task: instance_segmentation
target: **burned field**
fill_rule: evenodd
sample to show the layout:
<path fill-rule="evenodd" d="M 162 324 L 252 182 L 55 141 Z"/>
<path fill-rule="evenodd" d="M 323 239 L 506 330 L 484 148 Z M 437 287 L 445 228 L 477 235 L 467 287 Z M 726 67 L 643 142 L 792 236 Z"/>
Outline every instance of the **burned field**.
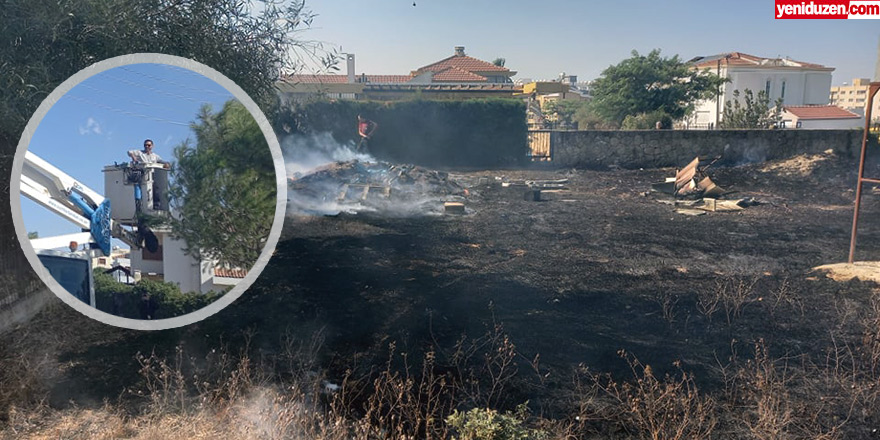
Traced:
<path fill-rule="evenodd" d="M 285 438 L 296 438 L 292 426 L 342 426 L 340 438 L 351 438 L 350 423 L 397 429 L 416 438 L 444 438 L 448 425 L 426 425 L 426 420 L 444 420 L 454 409 L 489 408 L 507 410 L 527 401 L 532 414 L 523 422 L 555 438 L 689 438 L 869 438 L 880 423 L 880 297 L 875 282 L 832 280 L 813 267 L 847 259 L 857 162 L 828 153 L 733 167 L 711 167 L 705 172 L 724 194 L 711 203 L 694 194 L 677 199 L 650 189 L 676 174 L 676 170 L 550 170 L 437 171 L 407 165 L 336 163 L 289 182 L 298 211 L 290 214 L 275 254 L 261 276 L 233 306 L 187 328 L 151 333 L 111 331 L 63 307 L 42 313 L 9 347 L 33 347 L 37 339 L 58 340 L 54 326 L 78 326 L 83 332 L 68 332 L 56 352 L 4 360 L 15 368 L 5 369 L 5 383 L 24 383 L 39 403 L 73 414 L 117 398 L 120 414 L 164 427 L 167 414 L 211 414 L 208 425 L 237 439 L 236 429 L 250 429 L 256 411 Z M 867 185 L 863 205 L 857 260 L 880 260 L 880 192 Z M 24 400 L 7 387 L 0 400 L 22 406 Z M 278 412 L 306 417 L 292 425 L 279 424 Z M 18 428 L 56 425 L 26 419 L 9 422 Z M 407 418 L 398 428 L 387 423 L 391 414 Z M 267 394 L 278 398 L 266 407 L 254 403 Z M 464 203 L 464 212 L 444 207 L 446 202 Z M 19 372 L 44 372 L 25 382 Z M 880 176 L 876 162 L 865 175 Z M 315 412 L 301 412 L 302 405 L 315 405 Z M 693 174 L 694 188 L 704 176 Z"/>
<path fill-rule="evenodd" d="M 710 388 L 722 386 L 722 367 L 733 357 L 751 357 L 756 343 L 762 341 L 774 356 L 821 361 L 836 344 L 862 340 L 874 285 L 858 281 L 836 282 L 811 269 L 821 264 L 845 261 L 849 243 L 856 162 L 829 154 L 794 158 L 787 161 L 708 169 L 713 181 L 731 193 L 723 198 L 752 200 L 754 205 L 732 212 L 708 212 L 700 216 L 683 215 L 667 196 L 649 192 L 653 183 L 673 175 L 676 170 L 541 170 L 452 172 L 448 178 L 468 191 L 448 197 L 466 203 L 465 215 L 443 214 L 436 208 L 421 215 L 387 216 L 380 211 L 290 216 L 272 263 L 236 310 L 251 302 L 272 302 L 258 308 L 286 316 L 285 323 L 322 323 L 334 363 L 340 369 L 365 356 L 381 357 L 391 340 L 416 352 L 430 347 L 451 347 L 463 334 L 478 336 L 495 323 L 502 324 L 524 362 L 540 355 L 539 371 L 563 388 L 578 363 L 599 371 L 627 373 L 627 364 L 617 353 L 622 349 L 659 371 L 672 371 L 676 363 Z M 880 259 L 880 222 L 873 221 L 880 207 L 867 190 L 857 259 Z M 530 181 L 561 182 L 535 202 L 517 182 Z M 432 203 L 443 206 L 440 195 Z"/>

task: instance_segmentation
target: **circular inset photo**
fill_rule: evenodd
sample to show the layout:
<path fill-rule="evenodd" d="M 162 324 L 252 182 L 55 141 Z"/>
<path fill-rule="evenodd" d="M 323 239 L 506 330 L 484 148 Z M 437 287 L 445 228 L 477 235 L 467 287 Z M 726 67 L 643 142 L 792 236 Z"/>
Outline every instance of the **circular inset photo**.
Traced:
<path fill-rule="evenodd" d="M 286 176 L 280 146 L 266 117 L 242 89 L 217 71 L 189 59 L 159 54 L 135 54 L 106 60 L 82 70 L 55 89 L 33 115 L 18 146 L 12 172 L 10 196 L 16 232 L 25 253 L 38 275 L 59 298 L 85 315 L 112 325 L 134 329 L 155 330 L 176 327 L 203 320 L 231 303 L 251 285 L 267 263 L 280 236 L 286 205 Z"/>

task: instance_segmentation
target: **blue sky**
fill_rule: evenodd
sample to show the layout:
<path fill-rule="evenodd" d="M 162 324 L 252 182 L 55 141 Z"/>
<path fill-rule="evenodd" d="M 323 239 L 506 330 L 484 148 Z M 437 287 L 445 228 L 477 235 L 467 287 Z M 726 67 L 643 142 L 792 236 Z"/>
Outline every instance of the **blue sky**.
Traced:
<path fill-rule="evenodd" d="M 97 192 L 104 194 L 103 166 L 128 161 L 127 150 L 142 149 L 143 141 L 148 138 L 154 140 L 154 151 L 164 159 L 172 160 L 174 148 L 189 137 L 194 143 L 195 137 L 190 127 L 202 105 L 210 104 L 216 112 L 222 108 L 223 103 L 233 98 L 232 94 L 212 80 L 194 72 L 173 66 L 157 64 L 136 64 L 111 69 L 89 78 L 76 86 L 55 104 L 41 122 L 30 142 L 29 151 L 33 152 Z M 27 231 L 36 231 L 43 237 L 80 232 L 77 227 L 22 196 L 22 213 Z"/>
<path fill-rule="evenodd" d="M 855 77 L 873 77 L 880 36 L 880 20 L 775 20 L 773 0 L 751 1 L 644 1 L 624 0 L 612 2 L 561 0 L 530 1 L 432 0 L 412 0 L 311 0 L 306 3 L 318 16 L 303 37 L 356 54 L 357 74 L 403 74 L 453 54 L 453 46 L 465 46 L 467 54 L 488 61 L 504 56 L 507 67 L 518 72 L 517 78 L 552 79 L 562 71 L 586 81 L 598 77 L 602 70 L 628 57 L 634 48 L 643 54 L 658 47 L 664 55 L 679 55 L 684 61 L 696 56 L 738 51 L 765 57 L 787 56 L 793 59 L 835 67 L 832 83 L 838 85 Z"/>

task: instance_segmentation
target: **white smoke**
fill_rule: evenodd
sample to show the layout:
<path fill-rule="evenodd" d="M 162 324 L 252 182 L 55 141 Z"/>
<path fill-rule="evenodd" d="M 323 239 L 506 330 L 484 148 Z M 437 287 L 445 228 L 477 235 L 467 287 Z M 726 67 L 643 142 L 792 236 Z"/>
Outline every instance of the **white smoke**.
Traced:
<path fill-rule="evenodd" d="M 388 217 L 403 217 L 443 214 L 443 201 L 450 200 L 452 196 L 430 195 L 431 189 L 414 185 L 412 179 L 403 184 L 396 180 L 400 176 L 411 179 L 412 165 L 398 166 L 379 162 L 370 154 L 358 152 L 353 142 L 339 143 L 328 132 L 311 135 L 294 135 L 286 137 L 281 141 L 287 175 L 291 186 L 288 192 L 288 216 L 318 216 L 372 212 Z M 350 182 L 331 178 L 326 180 L 310 178 L 321 168 L 338 162 L 355 163 L 341 166 L 343 170 L 352 165 L 359 174 Z M 360 194 L 365 184 L 370 186 L 371 182 L 387 188 L 389 192 L 384 194 Z M 431 174 L 437 185 L 446 185 L 446 177 L 438 178 Z M 427 175 L 427 171 L 419 170 L 420 175 Z"/>
<path fill-rule="evenodd" d="M 297 179 L 312 172 L 316 169 L 335 162 L 345 162 L 357 160 L 364 162 L 376 162 L 375 158 L 367 153 L 356 152 L 356 145 L 352 142 L 342 144 L 335 140 L 329 132 L 308 135 L 293 135 L 285 137 L 281 141 L 282 150 L 285 161 L 285 166 L 288 179 Z M 299 215 L 335 215 L 342 212 L 355 213 L 367 208 L 356 204 L 342 204 L 337 201 L 339 187 L 329 184 L 315 189 L 319 196 L 298 194 L 294 191 L 288 191 L 288 214 Z"/>
<path fill-rule="evenodd" d="M 326 132 L 312 135 L 292 135 L 284 138 L 281 142 L 288 178 L 297 178 L 321 166 L 336 162 L 346 162 L 356 160 L 363 162 L 376 162 L 375 158 L 368 154 L 356 151 L 354 143 L 341 144 L 334 139 L 331 134 Z"/>

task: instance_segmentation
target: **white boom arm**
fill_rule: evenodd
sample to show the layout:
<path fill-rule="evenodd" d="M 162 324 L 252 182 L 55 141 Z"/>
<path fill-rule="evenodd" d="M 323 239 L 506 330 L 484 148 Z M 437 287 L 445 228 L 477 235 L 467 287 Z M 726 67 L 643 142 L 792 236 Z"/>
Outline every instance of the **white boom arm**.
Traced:
<path fill-rule="evenodd" d="M 75 193 L 81 196 L 94 207 L 99 206 L 104 200 L 103 196 L 87 187 L 28 150 L 25 156 L 21 179 L 21 192 L 27 197 L 84 229 L 90 229 L 90 216 L 86 215 L 79 207 L 70 200 L 70 195 Z"/>
<path fill-rule="evenodd" d="M 118 224 L 114 224 L 110 218 L 110 204 L 102 195 L 91 189 L 28 150 L 26 153 L 21 178 L 21 193 L 35 202 L 73 223 L 84 230 L 90 230 L 93 237 L 105 254 L 109 254 L 111 237 L 116 237 L 133 246 L 137 246 L 137 241 L 131 232 L 125 230 Z"/>
<path fill-rule="evenodd" d="M 91 241 L 91 237 L 89 233 L 85 232 L 86 233 L 76 233 L 50 237 L 33 239 L 31 241 L 32 246 L 36 249 L 55 249 L 68 247 L 71 242 L 84 243 Z"/>

